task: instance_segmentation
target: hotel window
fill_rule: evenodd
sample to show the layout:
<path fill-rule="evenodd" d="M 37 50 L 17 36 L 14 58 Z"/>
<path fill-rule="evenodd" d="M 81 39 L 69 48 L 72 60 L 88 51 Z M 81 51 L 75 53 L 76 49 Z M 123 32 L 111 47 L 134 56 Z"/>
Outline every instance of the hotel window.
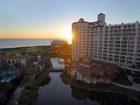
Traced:
<path fill-rule="evenodd" d="M 109 61 L 112 61 L 114 59 L 110 58 L 109 57 Z"/>
<path fill-rule="evenodd" d="M 104 60 L 107 60 L 107 57 L 103 57 Z"/>
<path fill-rule="evenodd" d="M 99 55 L 99 59 L 102 59 L 101 55 L 100 57 Z"/>
<path fill-rule="evenodd" d="M 10 60 L 9 62 L 8 60 L 8 64 L 11 64 Z"/>
<path fill-rule="evenodd" d="M 12 63 L 13 64 L 16 62 L 13 60 Z"/>
<path fill-rule="evenodd" d="M 121 63 L 125 63 L 125 60 L 120 60 Z"/>

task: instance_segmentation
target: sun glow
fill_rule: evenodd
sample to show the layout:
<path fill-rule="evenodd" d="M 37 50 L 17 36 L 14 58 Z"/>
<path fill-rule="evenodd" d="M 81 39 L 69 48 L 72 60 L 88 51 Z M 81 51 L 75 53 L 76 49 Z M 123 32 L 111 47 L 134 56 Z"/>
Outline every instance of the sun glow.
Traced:
<path fill-rule="evenodd" d="M 72 43 L 72 34 L 71 27 L 63 27 L 59 33 L 59 35 L 63 38 L 70 44 Z"/>
<path fill-rule="evenodd" d="M 17 28 L 16 30 L 12 29 L 8 29 L 3 31 L 4 32 L 0 32 L 0 38 L 8 38 L 6 39 L 10 38 L 17 39 L 17 38 L 21 39 L 19 38 L 23 39 L 21 38 L 26 39 L 31 39 L 29 38 L 34 39 L 57 39 L 66 40 L 70 45 L 72 42 L 72 33 L 71 26 L 66 24 L 67 25 L 63 24 L 65 25 L 52 26 L 52 28 L 42 27 L 38 28 L 38 29 L 35 27 L 33 27 L 26 29 Z"/>
<path fill-rule="evenodd" d="M 72 34 L 71 30 L 67 30 L 66 33 L 66 39 L 70 45 L 72 42 Z"/>

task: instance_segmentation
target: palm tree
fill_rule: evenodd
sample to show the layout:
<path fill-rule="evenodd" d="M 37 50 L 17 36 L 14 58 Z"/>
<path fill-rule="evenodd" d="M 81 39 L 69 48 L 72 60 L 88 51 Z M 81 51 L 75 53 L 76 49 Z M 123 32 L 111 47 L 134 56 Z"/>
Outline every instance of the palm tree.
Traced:
<path fill-rule="evenodd" d="M 21 64 L 19 63 L 15 63 L 14 66 L 17 68 L 15 69 L 20 68 L 21 68 Z"/>

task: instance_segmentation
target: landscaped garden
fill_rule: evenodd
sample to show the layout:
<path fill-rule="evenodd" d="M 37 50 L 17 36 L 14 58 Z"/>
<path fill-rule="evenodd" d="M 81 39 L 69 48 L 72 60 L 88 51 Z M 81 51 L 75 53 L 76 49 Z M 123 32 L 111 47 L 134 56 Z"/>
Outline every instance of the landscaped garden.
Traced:
<path fill-rule="evenodd" d="M 128 86 L 132 86 L 133 84 L 128 78 L 126 74 L 122 73 L 118 74 L 117 76 L 113 81 L 113 82 L 124 85 Z"/>

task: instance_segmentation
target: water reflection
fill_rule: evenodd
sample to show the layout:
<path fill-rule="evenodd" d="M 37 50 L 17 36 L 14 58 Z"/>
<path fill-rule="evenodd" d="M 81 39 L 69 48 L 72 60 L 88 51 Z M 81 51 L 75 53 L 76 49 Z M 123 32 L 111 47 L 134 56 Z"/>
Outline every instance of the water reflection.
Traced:
<path fill-rule="evenodd" d="M 62 73 L 50 73 L 51 81 L 48 85 L 42 86 L 41 85 L 38 91 L 38 95 L 39 94 L 38 98 L 36 102 L 36 105 L 100 105 L 96 102 L 92 101 L 88 99 L 83 100 L 79 100 L 75 99 L 72 95 L 72 91 L 70 85 L 66 85 L 65 82 L 64 84 L 60 77 L 60 74 Z"/>
<path fill-rule="evenodd" d="M 108 93 L 104 92 L 106 93 L 101 92 L 97 92 L 93 91 L 95 92 L 90 92 L 86 90 L 74 87 L 75 86 L 71 86 L 72 91 L 72 95 L 75 99 L 80 100 L 90 99 L 92 101 L 96 101 L 100 103 L 100 105 L 138 105 L 138 103 L 134 100 L 126 96 L 120 94 Z"/>
<path fill-rule="evenodd" d="M 38 94 L 39 94 L 38 98 L 36 102 L 36 105 L 138 105 L 138 103 L 134 100 L 126 96 L 118 94 L 98 92 L 88 91 L 84 89 L 82 89 L 72 86 L 67 82 L 67 84 L 62 81 L 63 80 L 63 76 L 60 77 L 61 73 L 50 73 L 51 81 L 49 84 L 42 86 L 39 87 Z"/>
<path fill-rule="evenodd" d="M 65 67 L 64 62 L 63 64 L 64 59 L 58 58 L 52 58 L 51 60 L 53 68 L 54 69 L 64 69 Z"/>

